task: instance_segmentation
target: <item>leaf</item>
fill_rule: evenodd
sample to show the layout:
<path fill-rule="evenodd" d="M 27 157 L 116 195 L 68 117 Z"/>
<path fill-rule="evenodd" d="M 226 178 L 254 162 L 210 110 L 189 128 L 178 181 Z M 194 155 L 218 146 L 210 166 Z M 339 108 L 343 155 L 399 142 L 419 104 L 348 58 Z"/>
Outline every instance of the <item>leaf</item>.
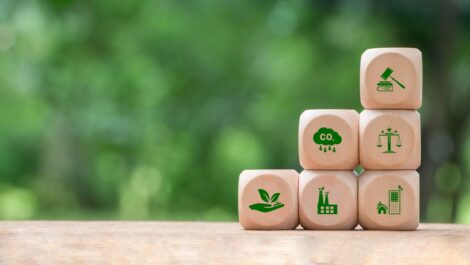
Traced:
<path fill-rule="evenodd" d="M 270 197 L 267 191 L 263 189 L 258 189 L 258 191 L 262 200 L 266 202 L 269 202 L 269 197 Z"/>
<path fill-rule="evenodd" d="M 271 198 L 271 202 L 273 203 L 277 201 L 280 195 L 280 193 L 275 193 Z"/>

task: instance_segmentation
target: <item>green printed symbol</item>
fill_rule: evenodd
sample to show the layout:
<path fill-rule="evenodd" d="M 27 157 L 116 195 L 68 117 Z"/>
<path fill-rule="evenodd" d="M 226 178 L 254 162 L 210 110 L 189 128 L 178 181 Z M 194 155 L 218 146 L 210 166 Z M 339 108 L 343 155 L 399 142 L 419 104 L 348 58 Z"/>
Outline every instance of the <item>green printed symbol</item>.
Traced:
<path fill-rule="evenodd" d="M 387 80 L 389 78 L 399 85 L 402 89 L 405 89 L 405 86 L 400 82 L 390 75 L 395 71 L 392 68 L 388 67 L 387 67 L 380 77 L 383 79 L 378 82 L 376 88 L 378 92 L 393 92 L 393 83 Z"/>
<path fill-rule="evenodd" d="M 313 140 L 316 144 L 320 145 L 319 150 L 325 152 L 329 151 L 336 152 L 336 147 L 335 149 L 334 145 L 338 145 L 342 142 L 342 138 L 337 132 L 330 128 L 321 127 L 313 136 Z"/>
<path fill-rule="evenodd" d="M 381 214 L 398 215 L 401 213 L 401 191 L 404 189 L 399 184 L 398 189 L 394 190 L 389 190 L 389 196 L 388 198 L 389 202 L 388 206 L 379 201 L 376 208 L 379 215 Z"/>
<path fill-rule="evenodd" d="M 278 201 L 280 194 L 281 193 L 275 193 L 270 197 L 267 191 L 263 189 L 258 189 L 259 194 L 261 198 L 265 203 L 259 203 L 253 204 L 249 206 L 250 209 L 266 213 L 269 212 L 276 210 L 285 206 L 283 204 L 279 202 Z"/>
<path fill-rule="evenodd" d="M 381 137 L 387 137 L 387 150 L 381 153 L 394 153 L 396 152 L 392 150 L 392 137 L 397 137 L 395 146 L 397 147 L 401 147 L 402 146 L 401 142 L 400 135 L 397 130 L 392 131 L 392 129 L 388 127 L 386 131 L 382 130 L 380 134 L 378 136 L 377 144 L 376 146 L 380 148 L 383 146 Z"/>
<path fill-rule="evenodd" d="M 324 187 L 320 187 L 319 190 L 319 195 L 317 205 L 317 214 L 327 214 L 325 215 L 332 214 L 338 214 L 338 209 L 337 204 L 329 204 L 329 200 L 328 195 L 329 197 L 329 192 L 325 192 L 325 198 L 323 195 Z"/>

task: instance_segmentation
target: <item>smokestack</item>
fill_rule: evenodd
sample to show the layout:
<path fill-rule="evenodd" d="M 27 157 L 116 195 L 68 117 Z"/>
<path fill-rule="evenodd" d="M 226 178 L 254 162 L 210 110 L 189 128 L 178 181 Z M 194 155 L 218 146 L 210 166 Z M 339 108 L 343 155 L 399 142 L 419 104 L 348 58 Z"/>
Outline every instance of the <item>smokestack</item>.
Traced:
<path fill-rule="evenodd" d="M 319 193 L 318 202 L 318 206 L 322 206 L 324 205 L 323 196 L 323 187 L 321 188 L 319 188 Z"/>

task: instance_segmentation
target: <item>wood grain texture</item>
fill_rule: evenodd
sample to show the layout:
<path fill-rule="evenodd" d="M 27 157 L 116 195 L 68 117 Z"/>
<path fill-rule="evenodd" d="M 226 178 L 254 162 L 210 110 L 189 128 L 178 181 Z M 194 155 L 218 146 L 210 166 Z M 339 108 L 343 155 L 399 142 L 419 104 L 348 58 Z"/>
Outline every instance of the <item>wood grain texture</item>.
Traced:
<path fill-rule="evenodd" d="M 439 224 L 421 224 L 417 231 L 400 232 L 386 231 L 300 231 L 243 231 L 238 223 L 163 222 L 0 222 L 0 265 L 23 264 L 33 265 L 70 264 L 140 264 L 324 264 L 470 264 L 470 226 Z"/>

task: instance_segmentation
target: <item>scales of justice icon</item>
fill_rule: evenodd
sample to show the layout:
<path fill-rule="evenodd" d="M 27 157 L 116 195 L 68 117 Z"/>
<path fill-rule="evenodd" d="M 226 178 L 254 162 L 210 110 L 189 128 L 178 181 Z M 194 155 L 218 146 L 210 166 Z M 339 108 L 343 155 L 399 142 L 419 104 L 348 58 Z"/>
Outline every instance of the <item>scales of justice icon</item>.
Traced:
<path fill-rule="evenodd" d="M 401 142 L 400 135 L 397 131 L 397 130 L 392 131 L 392 129 L 388 127 L 386 131 L 382 130 L 380 134 L 378 135 L 377 146 L 377 147 L 381 148 L 383 146 L 382 141 L 382 137 L 386 137 L 387 141 L 387 150 L 381 153 L 394 153 L 396 152 L 392 150 L 392 140 L 395 139 L 396 139 L 395 145 L 396 147 L 400 147 L 402 146 Z"/>

